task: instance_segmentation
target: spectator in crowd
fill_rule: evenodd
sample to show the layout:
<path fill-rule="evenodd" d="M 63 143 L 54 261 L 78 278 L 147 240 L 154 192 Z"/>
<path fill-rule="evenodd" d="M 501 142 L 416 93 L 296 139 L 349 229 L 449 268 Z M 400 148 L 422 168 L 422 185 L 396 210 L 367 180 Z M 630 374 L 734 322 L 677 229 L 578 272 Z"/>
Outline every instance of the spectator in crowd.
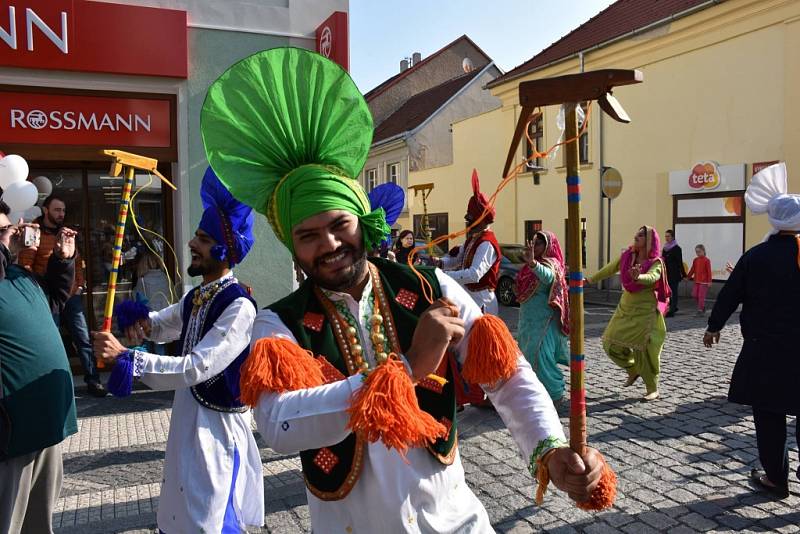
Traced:
<path fill-rule="evenodd" d="M 60 309 L 69 296 L 74 276 L 75 232 L 63 227 L 56 234 L 53 250 L 46 263 L 46 276 L 38 277 L 13 262 L 23 243 L 24 229 L 35 225 L 14 226 L 8 219 L 9 208 L 0 200 L 0 533 L 52 533 L 52 517 L 61 486 L 63 467 L 59 443 L 78 431 L 71 373 L 64 346 L 50 314 Z"/>
<path fill-rule="evenodd" d="M 68 299 L 62 311 L 54 316 L 57 325 L 62 325 L 66 327 L 75 346 L 84 371 L 84 380 L 87 384 L 89 393 L 96 397 L 105 397 L 107 392 L 100 380 L 90 338 L 82 297 L 86 287 L 81 258 L 76 253 L 75 266 L 75 280 Z M 63 226 L 67 210 L 65 201 L 56 194 L 51 194 L 42 205 L 42 214 L 35 222 L 39 224 L 42 234 L 40 243 L 37 249 L 30 248 L 20 252 L 19 264 L 41 276 L 45 276 L 49 258 L 52 254 L 57 241 L 56 237 Z"/>
<path fill-rule="evenodd" d="M 686 273 L 682 256 L 682 250 L 675 239 L 674 232 L 671 228 L 665 231 L 665 237 L 666 243 L 663 248 L 662 255 L 667 272 L 667 278 L 671 291 L 672 298 L 670 299 L 669 310 L 665 317 L 673 317 L 678 310 L 678 292 L 680 280 L 686 277 Z"/>
<path fill-rule="evenodd" d="M 402 264 L 408 264 L 408 255 L 414 247 L 414 236 L 411 230 L 406 229 L 401 232 L 395 242 L 394 250 L 395 256 L 395 261 Z"/>
<path fill-rule="evenodd" d="M 712 281 L 712 269 L 710 260 L 706 254 L 706 250 L 703 244 L 698 244 L 695 248 L 696 256 L 686 278 L 693 281 L 694 285 L 692 294 L 697 303 L 697 315 L 705 315 L 705 302 L 707 293 Z"/>
<path fill-rule="evenodd" d="M 137 281 L 135 287 L 136 295 L 146 299 L 148 308 L 154 312 L 160 311 L 172 303 L 169 281 L 166 274 L 162 260 L 153 252 L 147 248 L 143 247 L 136 264 Z M 165 354 L 165 344 L 148 341 L 147 346 L 149 351 L 161 355 Z"/>

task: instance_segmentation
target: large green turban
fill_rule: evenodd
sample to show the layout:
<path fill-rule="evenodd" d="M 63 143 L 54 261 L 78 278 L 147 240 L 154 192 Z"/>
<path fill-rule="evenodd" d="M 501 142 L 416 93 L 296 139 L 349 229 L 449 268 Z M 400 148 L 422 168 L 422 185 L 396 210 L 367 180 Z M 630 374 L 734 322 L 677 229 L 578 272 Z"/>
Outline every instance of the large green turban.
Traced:
<path fill-rule="evenodd" d="M 311 51 L 295 48 L 276 48 L 255 54 L 233 65 L 214 82 L 208 91 L 201 114 L 201 132 L 208 160 L 220 180 L 236 198 L 266 216 L 279 239 L 293 252 L 291 233 L 293 227 L 307 218 L 330 210 L 345 210 L 359 217 L 366 248 L 370 249 L 378 245 L 390 231 L 382 209 L 371 211 L 369 200 L 357 180 L 367 158 L 372 139 L 373 125 L 371 114 L 362 95 L 348 74 L 337 64 Z"/>

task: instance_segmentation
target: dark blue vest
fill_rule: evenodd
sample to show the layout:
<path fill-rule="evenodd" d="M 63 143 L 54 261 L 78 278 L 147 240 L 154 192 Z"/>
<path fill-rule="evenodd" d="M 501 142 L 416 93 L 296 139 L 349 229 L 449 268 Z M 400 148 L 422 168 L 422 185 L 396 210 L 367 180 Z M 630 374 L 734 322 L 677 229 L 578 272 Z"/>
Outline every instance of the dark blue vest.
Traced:
<path fill-rule="evenodd" d="M 239 401 L 240 391 L 239 381 L 240 377 L 240 367 L 249 354 L 249 345 L 227 368 L 217 375 L 200 384 L 191 387 L 191 391 L 195 399 L 206 408 L 222 412 L 244 412 L 249 409 Z M 237 298 L 244 297 L 251 301 L 257 309 L 255 301 L 248 293 L 244 287 L 237 283 L 233 283 L 217 293 L 213 298 L 201 329 L 201 337 L 205 336 L 225 309 Z M 183 324 L 180 340 L 181 347 L 183 347 L 193 307 L 193 297 L 198 289 L 196 286 L 184 299 L 182 312 Z"/>

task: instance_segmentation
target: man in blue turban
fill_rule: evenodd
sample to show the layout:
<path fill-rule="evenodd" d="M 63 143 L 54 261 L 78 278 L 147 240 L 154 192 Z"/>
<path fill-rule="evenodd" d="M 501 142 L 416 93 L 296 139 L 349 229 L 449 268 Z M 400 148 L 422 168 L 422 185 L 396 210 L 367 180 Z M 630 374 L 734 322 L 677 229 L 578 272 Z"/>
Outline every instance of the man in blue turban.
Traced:
<path fill-rule="evenodd" d="M 160 311 L 148 313 L 133 305 L 117 312 L 119 327 L 138 346 L 143 338 L 158 342 L 181 341 L 181 356 L 163 356 L 125 348 L 111 333 L 95 333 L 95 352 L 107 361 L 117 360 L 109 384 L 109 390 L 120 397 L 131 393 L 133 378 L 138 378 L 154 390 L 175 390 L 158 511 L 158 527 L 163 532 L 205 532 L 240 533 L 248 527 L 263 525 L 264 509 L 262 469 L 258 448 L 251 431 L 249 409 L 239 401 L 239 377 L 241 364 L 247 358 L 256 306 L 247 289 L 238 283 L 231 269 L 243 260 L 254 244 L 252 210 L 232 197 L 209 167 L 200 190 L 205 210 L 194 236 L 188 244 L 192 256 L 187 274 L 202 277 L 202 284 L 192 289 L 178 302 Z"/>

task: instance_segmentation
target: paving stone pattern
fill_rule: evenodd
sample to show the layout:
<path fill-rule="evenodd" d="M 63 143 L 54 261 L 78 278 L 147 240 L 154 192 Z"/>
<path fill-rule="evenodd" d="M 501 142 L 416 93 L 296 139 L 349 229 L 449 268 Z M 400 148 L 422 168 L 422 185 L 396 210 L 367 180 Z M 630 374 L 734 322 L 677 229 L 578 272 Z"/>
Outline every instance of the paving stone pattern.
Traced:
<path fill-rule="evenodd" d="M 460 447 L 467 480 L 486 507 L 496 531 L 510 533 L 539 532 L 601 534 L 615 532 L 642 534 L 654 532 L 800 532 L 800 486 L 792 476 L 791 497 L 777 502 L 753 490 L 748 480 L 750 468 L 759 466 L 750 409 L 726 402 L 728 379 L 742 340 L 737 325 L 724 329 L 720 345 L 708 351 L 701 344 L 706 319 L 683 313 L 668 321 L 669 332 L 662 358 L 661 399 L 651 403 L 638 402 L 645 389 L 641 382 L 630 388 L 620 388 L 625 376 L 601 353 L 600 336 L 612 310 L 606 307 L 588 307 L 586 328 L 587 380 L 590 443 L 602 452 L 620 478 L 618 502 L 612 510 L 596 514 L 580 511 L 558 490 L 549 491 L 544 506 L 534 506 L 532 481 L 512 439 L 494 410 L 467 408 L 460 419 Z M 170 415 L 171 394 L 141 390 L 128 399 L 94 399 L 77 389 L 80 432 L 64 442 L 64 483 L 54 520 L 59 534 L 126 532 L 148 533 L 154 530 L 161 472 Z M 310 532 L 310 519 L 298 458 L 271 452 L 257 436 L 263 461 L 266 501 L 265 532 L 288 533 Z M 516 324 L 517 309 L 504 308 L 501 315 L 514 328 Z M 792 472 L 797 468 L 797 445 L 790 441 Z M 568 405 L 557 406 L 566 425 Z"/>

